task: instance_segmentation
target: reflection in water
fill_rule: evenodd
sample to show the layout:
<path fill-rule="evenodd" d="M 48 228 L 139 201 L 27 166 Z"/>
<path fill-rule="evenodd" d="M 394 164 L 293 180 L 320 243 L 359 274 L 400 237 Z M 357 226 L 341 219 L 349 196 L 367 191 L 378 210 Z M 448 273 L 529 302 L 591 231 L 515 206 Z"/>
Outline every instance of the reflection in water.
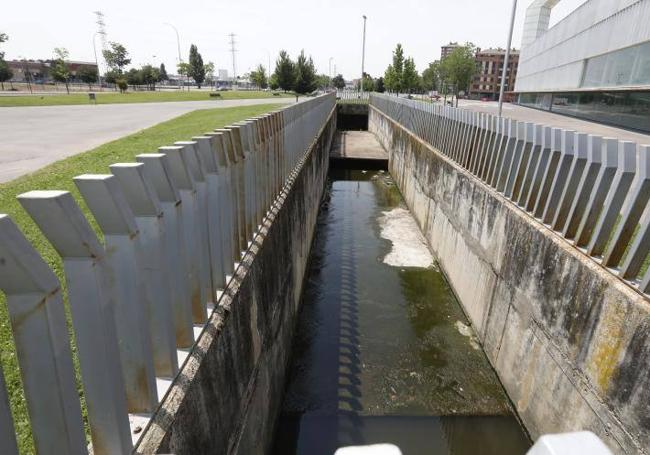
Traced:
<path fill-rule="evenodd" d="M 507 397 L 471 331 L 469 324 L 443 276 L 436 268 L 402 268 L 386 265 L 381 261 L 391 248 L 391 242 L 380 237 L 379 221 L 383 213 L 404 205 L 400 195 L 387 174 L 355 171 L 334 171 L 320 213 L 305 284 L 302 307 L 294 340 L 287 387 L 276 434 L 274 454 L 332 454 L 339 446 L 388 442 L 398 445 L 405 454 L 436 453 L 522 454 L 529 446 L 529 441 L 513 415 Z"/>

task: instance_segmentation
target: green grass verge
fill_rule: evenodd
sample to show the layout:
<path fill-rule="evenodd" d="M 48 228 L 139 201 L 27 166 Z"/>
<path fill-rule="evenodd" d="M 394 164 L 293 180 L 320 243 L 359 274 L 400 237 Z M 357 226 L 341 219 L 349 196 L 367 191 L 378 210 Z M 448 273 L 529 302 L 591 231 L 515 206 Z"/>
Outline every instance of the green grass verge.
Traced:
<path fill-rule="evenodd" d="M 98 147 L 94 149 L 52 164 L 36 172 L 0 185 L 0 213 L 8 213 L 32 244 L 57 274 L 65 292 L 65 283 L 61 260 L 35 224 L 15 199 L 17 195 L 30 190 L 66 190 L 71 192 L 90 221 L 100 238 L 101 234 L 94 219 L 81 198 L 72 180 L 74 176 L 85 173 L 109 173 L 108 165 L 119 162 L 133 162 L 135 155 L 147 152 L 155 152 L 159 146 L 170 145 L 179 140 L 187 140 L 196 135 L 281 107 L 275 104 L 266 104 L 241 107 L 200 110 L 192 112 Z M 5 297 L 0 291 L 0 355 L 3 368 L 19 446 L 21 453 L 33 453 L 34 449 L 31 436 L 31 430 L 9 321 L 6 309 Z M 79 385 L 79 393 L 83 400 L 82 390 Z"/>
<path fill-rule="evenodd" d="M 188 91 L 132 92 L 121 93 L 109 91 L 105 92 L 96 92 L 97 104 L 141 103 L 154 102 L 189 101 L 203 101 L 212 100 L 217 104 L 220 98 L 211 98 L 208 91 Z M 12 96 L 14 95 L 0 96 L 0 107 L 38 106 L 55 105 L 70 105 L 89 104 L 89 98 L 87 93 L 72 93 L 70 94 Z M 275 96 L 272 92 L 258 91 L 225 91 L 219 92 L 221 99 L 225 100 L 238 99 L 254 99 L 292 96 L 294 95 L 281 93 Z"/>

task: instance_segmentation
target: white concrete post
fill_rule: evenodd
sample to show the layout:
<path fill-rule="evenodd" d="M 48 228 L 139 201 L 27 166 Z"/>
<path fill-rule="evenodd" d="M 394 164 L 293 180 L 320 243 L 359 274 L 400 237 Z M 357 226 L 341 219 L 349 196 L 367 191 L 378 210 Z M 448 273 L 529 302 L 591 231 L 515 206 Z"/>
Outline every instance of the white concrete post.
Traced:
<path fill-rule="evenodd" d="M 588 203 L 590 196 L 593 189 L 603 161 L 603 145 L 601 136 L 587 135 L 587 161 L 581 178 L 576 190 L 576 194 L 568 214 L 562 233 L 565 238 L 570 239 L 574 238 Z"/>
<path fill-rule="evenodd" d="M 604 138 L 602 146 L 602 163 L 594 184 L 593 188 L 590 189 L 590 195 L 589 200 L 585 208 L 584 214 L 579 223 L 579 226 L 575 236 L 575 245 L 581 247 L 587 246 L 597 225 L 598 218 L 602 210 L 603 205 L 611 187 L 615 175 L 622 157 L 619 158 L 619 144 L 617 140 L 612 138 Z"/>
<path fill-rule="evenodd" d="M 132 413 L 153 412 L 158 403 L 151 340 L 147 323 L 143 279 L 140 275 L 137 253 L 140 249 L 137 226 L 134 216 L 114 175 L 97 175 L 85 174 L 74 178 L 75 183 L 103 233 L 106 253 L 105 262 L 116 289 L 114 308 L 117 335 L 128 409 Z"/>
<path fill-rule="evenodd" d="M 523 122 L 518 122 L 516 130 L 511 163 L 509 169 L 503 194 L 514 202 L 516 200 L 516 196 L 515 192 L 518 192 L 517 182 L 521 180 L 525 168 L 527 156 L 525 154 L 525 147 L 527 140 L 526 131 L 527 133 L 527 124 Z"/>
<path fill-rule="evenodd" d="M 173 145 L 183 147 L 183 151 L 182 156 L 193 181 L 196 192 L 197 202 L 197 220 L 200 237 L 199 240 L 201 246 L 201 281 L 203 285 L 207 300 L 205 301 L 213 302 L 216 297 L 217 286 L 212 283 L 212 273 L 211 269 L 212 265 L 209 248 L 203 247 L 209 245 L 208 220 L 208 197 L 207 193 L 208 189 L 205 175 L 199 159 L 195 141 L 178 141 Z M 201 322 L 195 319 L 196 323 L 204 323 L 205 319 Z"/>
<path fill-rule="evenodd" d="M 45 454 L 87 454 L 81 410 L 76 384 L 65 314 L 60 284 L 55 275 L 8 216 L 0 213 L 0 288 L 5 294 L 8 314 L 11 325 L 36 451 Z M 11 450 L 11 441 L 2 436 L 0 448 Z M 9 431 L 13 434 L 3 417 L 0 433 Z"/>
<path fill-rule="evenodd" d="M 255 156 L 254 145 L 251 138 L 251 127 L 250 122 L 238 122 L 231 126 L 235 134 L 239 139 L 241 145 L 244 158 L 244 189 L 245 198 L 247 233 L 247 241 L 250 242 L 257 231 L 256 212 L 255 181 Z"/>
<path fill-rule="evenodd" d="M 522 184 L 522 187 L 518 197 L 517 204 L 524 209 L 529 196 L 533 182 L 534 173 L 540 159 L 542 147 L 542 142 L 543 130 L 542 126 L 535 124 L 527 123 L 527 140 L 533 143 L 531 145 L 530 156 L 526 168 Z"/>
<path fill-rule="evenodd" d="M 515 147 L 517 139 L 518 122 L 511 119 L 507 119 L 506 139 L 502 154 L 502 158 L 499 169 L 497 173 L 496 185 L 495 188 L 500 192 L 505 192 L 507 180 L 508 180 L 511 165 L 514 157 Z"/>
<path fill-rule="evenodd" d="M 582 133 L 575 133 L 574 157 L 568 172 L 566 184 L 563 190 L 558 207 L 554 216 L 552 226 L 554 230 L 563 231 L 570 210 L 577 195 L 577 190 L 588 161 L 589 149 L 588 141 L 589 135 Z"/>
<path fill-rule="evenodd" d="M 18 450 L 15 435 L 14 427 L 5 383 L 3 371 L 0 364 L 0 453 L 8 455 L 18 455 Z"/>
<path fill-rule="evenodd" d="M 238 240 L 237 263 L 241 260 L 242 254 L 247 250 L 248 244 L 248 236 L 246 218 L 244 166 L 244 158 L 241 143 L 237 134 L 230 128 L 227 128 L 214 131 L 224 133 L 224 141 L 233 164 L 231 168 L 232 172 L 232 186 L 234 199 L 233 200 L 237 218 L 237 225 L 238 229 L 237 236 Z"/>
<path fill-rule="evenodd" d="M 230 221 L 222 217 L 223 207 L 222 195 L 223 191 L 216 151 L 213 145 L 216 138 L 204 136 L 197 136 L 192 138 L 196 143 L 197 155 L 204 175 L 207 188 L 207 199 L 206 204 L 208 240 L 211 275 L 211 280 L 215 289 L 213 300 L 216 304 L 216 291 L 225 288 L 224 255 L 224 247 L 225 241 L 222 237 L 224 232 L 229 231 L 225 224 Z"/>
<path fill-rule="evenodd" d="M 125 391 L 117 341 L 114 311 L 116 292 L 106 273 L 105 252 L 91 227 L 69 192 L 63 191 L 32 191 L 18 196 L 18 200 L 62 258 L 67 282 L 68 298 L 74 327 L 91 432 L 94 453 L 102 454 L 129 453 L 132 447 Z"/>
<path fill-rule="evenodd" d="M 237 229 L 237 218 L 233 203 L 235 197 L 233 191 L 231 180 L 231 165 L 224 141 L 225 137 L 224 133 L 206 132 L 203 136 L 209 138 L 210 142 L 217 166 L 217 170 L 218 176 L 217 183 L 219 202 L 219 210 L 218 214 L 220 221 L 219 226 L 221 227 L 222 257 L 221 261 L 224 275 L 232 275 L 234 270 L 234 262 L 240 260 L 236 255 L 238 250 L 236 237 Z"/>
<path fill-rule="evenodd" d="M 498 118 L 488 114 L 487 118 L 488 138 L 481 157 L 478 170 L 478 175 L 483 181 L 487 181 L 487 175 L 490 164 L 494 158 L 493 154 L 497 137 L 498 122 Z"/>
<path fill-rule="evenodd" d="M 139 232 L 141 251 L 139 255 L 141 271 L 144 279 L 146 304 L 156 375 L 163 377 L 174 377 L 178 371 L 178 365 L 173 310 L 171 296 L 170 273 L 168 267 L 166 234 L 162 208 L 154 187 L 144 174 L 144 165 L 140 163 L 118 163 L 110 166 L 110 170 L 117 179 L 136 220 Z"/>
<path fill-rule="evenodd" d="M 539 158 L 532 176 L 531 187 L 527 199 L 525 207 L 528 212 L 533 212 L 536 204 L 550 158 L 553 132 L 551 127 L 543 126 L 541 129 L 541 144 Z"/>
<path fill-rule="evenodd" d="M 624 278 L 632 280 L 635 279 L 641 270 L 650 249 L 650 205 L 646 205 L 645 209 L 639 223 L 639 230 L 633 241 L 622 265 L 620 275 Z M 645 287 L 641 287 L 643 292 L 648 292 L 648 284 L 646 283 Z"/>
<path fill-rule="evenodd" d="M 164 222 L 165 259 L 169 276 L 170 301 L 172 306 L 173 321 L 175 337 L 175 345 L 179 347 L 190 347 L 193 342 L 191 293 L 190 280 L 191 269 L 184 224 L 182 219 L 183 215 L 183 203 L 179 192 L 172 178 L 167 155 L 160 153 L 138 154 L 135 159 L 144 165 L 143 170 L 144 176 L 154 189 L 162 211 Z"/>
<path fill-rule="evenodd" d="M 559 207 L 564 189 L 566 187 L 575 154 L 575 131 L 562 130 L 561 135 L 560 155 L 559 155 L 555 173 L 542 219 L 544 223 L 551 224 Z"/>
<path fill-rule="evenodd" d="M 554 181 L 562 153 L 562 129 L 558 128 L 551 128 L 551 143 L 548 158 L 541 181 L 541 184 L 534 211 L 534 216 L 542 220 L 551 193 L 551 189 Z"/>
<path fill-rule="evenodd" d="M 635 143 L 627 141 L 619 141 L 619 166 L 612 182 L 611 188 L 605 201 L 603 207 L 598 223 L 588 247 L 588 254 L 592 256 L 600 256 L 604 251 L 613 229 L 619 218 L 620 213 L 635 176 L 637 169 L 637 148 Z"/>
<path fill-rule="evenodd" d="M 498 136 L 495 142 L 495 146 L 493 154 L 493 158 L 489 168 L 487 184 L 495 188 L 499 177 L 499 173 L 503 160 L 504 151 L 508 140 L 507 130 L 509 123 L 507 118 L 498 118 Z"/>
<path fill-rule="evenodd" d="M 191 312 L 186 316 L 183 332 L 183 347 L 190 347 L 193 342 L 193 333 L 192 326 L 188 323 L 193 315 L 206 314 L 207 310 L 208 292 L 207 294 L 208 285 L 205 281 L 206 276 L 203 271 L 203 254 L 202 249 L 208 244 L 203 245 L 200 227 L 199 204 L 195 181 L 188 165 L 190 155 L 183 146 L 168 146 L 158 148 L 159 153 L 166 155 L 171 180 L 179 192 L 181 200 L 181 214 L 180 221 L 183 225 L 183 233 L 187 250 L 190 291 Z M 177 344 L 180 337 L 177 332 Z"/>
<path fill-rule="evenodd" d="M 650 199 L 650 146 L 646 145 L 642 145 L 638 147 L 637 158 L 637 165 L 636 174 L 625 203 L 622 207 L 620 214 L 620 221 L 617 223 L 615 231 L 604 255 L 603 262 L 606 266 L 612 267 L 618 265 L 636 229 L 642 214 L 647 206 Z"/>

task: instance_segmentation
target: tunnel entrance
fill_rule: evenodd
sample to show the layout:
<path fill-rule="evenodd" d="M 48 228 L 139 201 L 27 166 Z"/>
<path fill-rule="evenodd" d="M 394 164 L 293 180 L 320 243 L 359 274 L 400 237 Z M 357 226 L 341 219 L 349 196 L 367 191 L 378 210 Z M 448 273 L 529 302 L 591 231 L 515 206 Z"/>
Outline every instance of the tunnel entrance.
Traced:
<path fill-rule="evenodd" d="M 463 311 L 432 257 L 392 178 L 386 171 L 331 169 L 325 196 L 319 213 L 293 346 L 285 393 L 272 453 L 279 454 L 331 455 L 342 446 L 387 443 L 396 444 L 404 454 L 438 453 L 443 454 L 524 454 L 530 444 L 496 375 L 483 352 Z"/>
<path fill-rule="evenodd" d="M 344 131 L 368 131 L 368 111 L 369 107 L 368 104 L 340 103 L 337 106 L 337 129 Z"/>

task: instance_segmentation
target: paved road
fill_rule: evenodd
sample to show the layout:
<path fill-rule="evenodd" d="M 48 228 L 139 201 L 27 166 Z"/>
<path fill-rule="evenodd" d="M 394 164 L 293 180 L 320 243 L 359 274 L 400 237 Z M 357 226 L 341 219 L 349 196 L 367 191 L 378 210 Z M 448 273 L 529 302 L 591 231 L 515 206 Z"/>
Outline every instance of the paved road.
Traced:
<path fill-rule="evenodd" d="M 26 107 L 0 107 L 0 182 L 5 182 L 38 169 L 46 165 L 72 155 L 91 149 L 100 145 L 191 111 L 206 108 L 243 106 L 256 104 L 287 103 L 295 102 L 294 98 L 269 98 L 260 99 L 122 104 L 54 106 Z"/>
<path fill-rule="evenodd" d="M 580 132 L 614 138 L 621 140 L 633 141 L 639 144 L 650 144 L 650 135 L 635 132 L 562 115 L 552 113 L 507 103 L 503 105 L 503 116 L 517 120 L 542 124 L 555 127 L 559 127 Z M 484 102 L 469 100 L 459 100 L 459 106 L 467 109 L 494 114 L 498 112 L 498 102 Z"/>

